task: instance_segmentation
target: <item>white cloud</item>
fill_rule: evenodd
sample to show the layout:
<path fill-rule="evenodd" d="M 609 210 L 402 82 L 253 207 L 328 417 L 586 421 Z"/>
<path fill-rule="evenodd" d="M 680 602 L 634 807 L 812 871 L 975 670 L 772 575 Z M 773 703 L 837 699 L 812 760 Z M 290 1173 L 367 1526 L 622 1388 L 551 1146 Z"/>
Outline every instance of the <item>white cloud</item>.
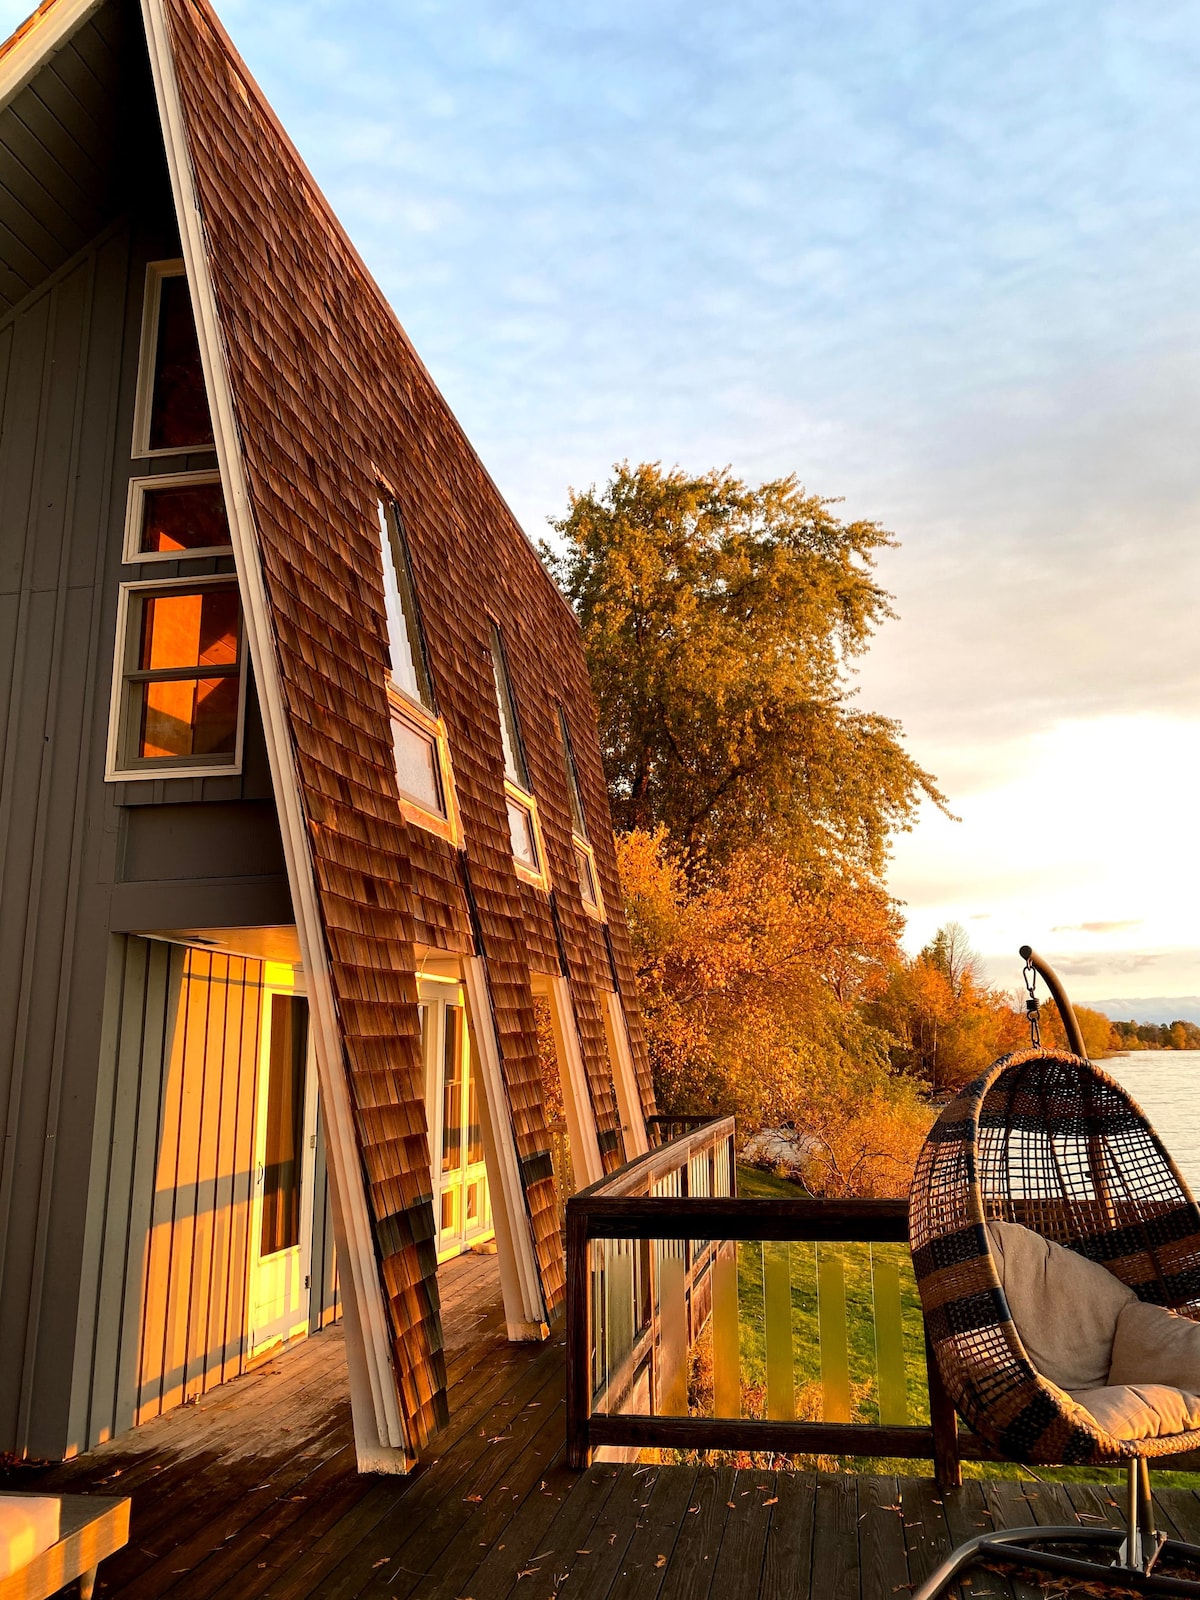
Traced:
<path fill-rule="evenodd" d="M 903 620 L 887 628 L 859 677 L 863 703 L 904 720 L 914 755 L 940 777 L 963 824 L 931 816 L 897 848 L 895 879 L 918 939 L 946 914 L 970 920 L 992 951 L 1084 924 L 1138 922 L 1138 941 L 1163 958 L 1189 946 L 1200 669 L 1196 344 L 1200 335 L 1200 63 L 1193 4 L 1131 0 L 993 0 L 984 6 L 759 0 L 579 0 L 222 0 L 225 20 L 501 487 L 532 534 L 618 458 L 730 464 L 749 477 L 795 471 L 812 491 L 845 495 L 848 514 L 878 517 L 903 543 L 882 565 Z M 27 1 L 0 0 L 0 25 L 20 21 Z"/>

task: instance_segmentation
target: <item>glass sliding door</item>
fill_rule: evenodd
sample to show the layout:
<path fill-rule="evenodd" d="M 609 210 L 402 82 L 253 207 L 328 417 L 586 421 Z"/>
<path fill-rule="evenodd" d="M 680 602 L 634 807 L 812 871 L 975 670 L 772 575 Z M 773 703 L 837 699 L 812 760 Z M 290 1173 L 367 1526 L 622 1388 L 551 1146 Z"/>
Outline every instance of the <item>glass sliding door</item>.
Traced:
<path fill-rule="evenodd" d="M 493 1237 L 494 1233 L 482 1136 L 481 1095 L 467 1023 L 462 985 L 452 981 L 422 980 L 421 1012 L 438 1256 L 443 1261 Z"/>
<path fill-rule="evenodd" d="M 251 1359 L 278 1344 L 307 1333 L 313 1198 L 316 1100 L 315 1073 L 309 1069 L 310 1050 L 307 999 L 292 990 L 269 987 L 265 990 L 256 1102 L 255 1157 L 251 1203 L 248 1352 Z"/>

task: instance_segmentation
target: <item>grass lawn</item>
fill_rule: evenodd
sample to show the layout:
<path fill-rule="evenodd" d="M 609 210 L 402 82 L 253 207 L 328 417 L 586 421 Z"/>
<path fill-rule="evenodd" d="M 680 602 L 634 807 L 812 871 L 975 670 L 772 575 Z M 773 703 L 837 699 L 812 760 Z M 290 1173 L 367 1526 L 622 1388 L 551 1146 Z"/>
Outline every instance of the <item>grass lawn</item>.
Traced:
<path fill-rule="evenodd" d="M 820 1361 L 816 1285 L 818 1252 L 833 1252 L 842 1259 L 846 1295 L 848 1347 L 854 1421 L 878 1422 L 872 1279 L 873 1262 L 895 1262 L 900 1274 L 902 1338 L 910 1425 L 929 1422 L 922 1313 L 907 1246 L 892 1244 L 819 1245 L 794 1243 L 790 1246 L 765 1246 L 767 1250 L 789 1249 L 792 1310 L 793 1355 L 798 1416 L 820 1418 Z M 748 1242 L 738 1246 L 739 1339 L 740 1371 L 746 1415 L 760 1414 L 766 1377 L 763 1290 L 763 1246 Z M 1124 1473 L 1111 1469 L 1080 1467 L 1032 1470 L 1013 1463 L 965 1463 L 963 1469 L 965 1478 L 1071 1479 L 1120 1484 Z M 751 1198 L 799 1198 L 805 1193 L 798 1184 L 759 1169 L 738 1164 L 738 1195 Z M 840 1456 L 834 1470 L 885 1473 L 932 1475 L 932 1462 Z M 1200 1474 L 1155 1470 L 1154 1481 L 1165 1487 L 1200 1487 Z"/>

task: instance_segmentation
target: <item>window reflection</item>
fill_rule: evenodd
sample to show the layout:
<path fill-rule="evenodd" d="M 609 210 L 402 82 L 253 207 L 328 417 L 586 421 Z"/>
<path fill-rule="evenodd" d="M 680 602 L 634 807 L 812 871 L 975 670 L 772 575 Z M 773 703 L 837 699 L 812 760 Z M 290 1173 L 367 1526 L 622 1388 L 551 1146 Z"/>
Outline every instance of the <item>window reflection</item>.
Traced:
<path fill-rule="evenodd" d="M 239 681 L 235 676 L 200 680 L 150 681 L 141 685 L 142 701 L 136 756 L 140 759 L 160 759 L 170 757 L 236 755 L 239 701 Z"/>
<path fill-rule="evenodd" d="M 217 483 L 177 485 L 145 490 L 139 551 L 145 554 L 189 553 L 229 547 L 231 542 L 221 485 Z"/>
<path fill-rule="evenodd" d="M 515 859 L 532 872 L 540 872 L 540 866 L 532 816 L 529 809 L 508 796 L 507 807 L 512 852 Z"/>
<path fill-rule="evenodd" d="M 415 727 L 404 718 L 392 716 L 392 732 L 397 781 L 401 794 L 440 816 L 447 815 L 441 780 L 436 739 Z"/>
<path fill-rule="evenodd" d="M 197 592 L 171 591 L 146 596 L 143 601 L 139 667 L 144 670 L 235 664 L 238 657 L 240 606 L 237 590 L 212 588 Z"/>
<path fill-rule="evenodd" d="M 127 673 L 131 707 L 132 758 L 139 761 L 236 756 L 241 692 L 241 637 L 239 596 L 234 586 L 190 590 L 170 588 L 134 594 L 131 643 L 136 640 L 136 657 Z"/>
<path fill-rule="evenodd" d="M 186 276 L 181 273 L 159 279 L 159 313 L 148 448 L 154 451 L 202 448 L 213 445 L 214 437 L 205 389 L 199 349 Z"/>

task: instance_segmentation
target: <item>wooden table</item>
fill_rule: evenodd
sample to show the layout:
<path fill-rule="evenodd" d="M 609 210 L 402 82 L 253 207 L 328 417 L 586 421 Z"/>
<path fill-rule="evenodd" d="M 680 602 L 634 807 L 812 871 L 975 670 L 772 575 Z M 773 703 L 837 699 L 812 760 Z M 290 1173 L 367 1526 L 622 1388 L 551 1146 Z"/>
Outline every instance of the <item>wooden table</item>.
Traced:
<path fill-rule="evenodd" d="M 10 1576 L 0 1580 L 0 1600 L 46 1600 L 78 1577 L 81 1600 L 92 1600 L 99 1562 L 128 1543 L 130 1504 L 129 1498 L 86 1495 L 61 1496 L 60 1539 Z"/>

